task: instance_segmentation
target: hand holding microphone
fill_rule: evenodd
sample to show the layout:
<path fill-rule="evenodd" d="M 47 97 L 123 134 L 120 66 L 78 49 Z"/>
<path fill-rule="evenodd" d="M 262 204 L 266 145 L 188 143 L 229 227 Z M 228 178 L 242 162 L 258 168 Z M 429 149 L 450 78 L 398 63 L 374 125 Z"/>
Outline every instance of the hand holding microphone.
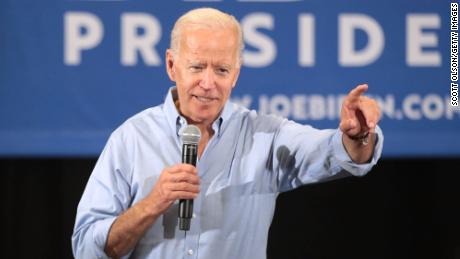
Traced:
<path fill-rule="evenodd" d="M 197 127 L 192 125 L 185 128 L 181 135 L 183 143 L 182 156 L 182 164 L 178 164 L 164 169 L 161 174 L 152 191 L 146 199 L 153 214 L 158 216 L 162 214 L 177 200 L 179 200 L 179 229 L 184 230 L 189 230 L 190 226 L 190 222 L 193 214 L 193 200 L 198 194 L 200 181 L 196 167 L 198 144 L 201 137 L 201 133 Z"/>

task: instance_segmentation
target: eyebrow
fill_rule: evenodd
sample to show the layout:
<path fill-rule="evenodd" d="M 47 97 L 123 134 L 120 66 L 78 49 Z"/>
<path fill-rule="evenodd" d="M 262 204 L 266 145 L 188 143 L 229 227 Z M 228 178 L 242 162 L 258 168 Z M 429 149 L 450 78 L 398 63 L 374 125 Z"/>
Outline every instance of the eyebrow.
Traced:
<path fill-rule="evenodd" d="M 187 65 L 207 65 L 207 62 L 198 60 L 187 60 Z M 227 63 L 219 63 L 215 64 L 212 64 L 213 67 L 220 67 L 228 69 L 231 69 L 233 66 Z"/>

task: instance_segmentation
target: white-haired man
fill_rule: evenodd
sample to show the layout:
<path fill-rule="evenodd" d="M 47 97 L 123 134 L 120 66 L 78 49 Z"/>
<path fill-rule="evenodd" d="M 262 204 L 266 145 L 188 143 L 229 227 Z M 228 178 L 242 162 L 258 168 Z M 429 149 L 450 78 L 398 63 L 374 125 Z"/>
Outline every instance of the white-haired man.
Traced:
<path fill-rule="evenodd" d="M 352 90 L 344 100 L 339 129 L 319 130 L 274 116 L 260 115 L 232 103 L 228 100 L 240 74 L 243 39 L 240 26 L 233 16 L 208 7 L 190 11 L 177 20 L 171 35 L 171 47 L 166 52 L 167 75 L 176 84 L 169 91 L 163 104 L 146 110 L 134 116 L 113 132 L 93 171 L 79 205 L 72 242 L 75 258 L 129 257 L 134 258 L 265 258 L 268 230 L 273 216 L 277 194 L 307 184 L 327 180 L 343 174 L 362 175 L 368 172 L 381 155 L 383 136 L 377 124 L 380 118 L 380 111 L 375 101 L 362 95 L 368 85 L 361 85 Z M 191 123 L 200 129 L 202 136 L 198 145 L 198 163 L 196 167 L 181 163 L 181 140 L 178 132 Z M 177 203 L 178 199 L 194 199 L 194 213 L 190 230 L 186 232 L 179 230 L 177 225 Z"/>

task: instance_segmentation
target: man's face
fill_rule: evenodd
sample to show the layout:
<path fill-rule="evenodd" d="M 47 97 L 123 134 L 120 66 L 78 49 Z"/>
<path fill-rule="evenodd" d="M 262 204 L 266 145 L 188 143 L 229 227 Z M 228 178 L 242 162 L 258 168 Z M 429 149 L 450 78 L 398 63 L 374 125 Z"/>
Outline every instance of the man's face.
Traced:
<path fill-rule="evenodd" d="M 231 93 L 232 89 L 236 83 L 240 70 L 237 57 L 238 53 L 238 46 L 236 33 L 230 29 L 212 29 L 200 27 L 191 27 L 183 30 L 179 49 L 177 54 L 173 59 L 173 53 L 169 49 L 166 54 L 167 69 L 170 79 L 176 83 L 179 99 L 179 107 L 181 114 L 187 118 L 191 123 L 202 124 L 211 124 L 217 117 L 223 108 Z"/>

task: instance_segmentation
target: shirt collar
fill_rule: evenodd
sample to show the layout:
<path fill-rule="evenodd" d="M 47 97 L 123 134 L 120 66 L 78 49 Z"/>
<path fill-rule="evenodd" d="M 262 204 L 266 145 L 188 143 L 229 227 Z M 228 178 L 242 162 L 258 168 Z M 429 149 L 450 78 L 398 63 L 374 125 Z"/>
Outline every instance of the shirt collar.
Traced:
<path fill-rule="evenodd" d="M 174 86 L 168 90 L 168 93 L 164 101 L 163 109 L 166 115 L 167 120 L 169 125 L 171 129 L 175 131 L 177 136 L 180 136 L 180 132 L 183 127 L 187 126 L 186 118 L 179 114 L 174 101 L 178 99 L 177 88 Z M 214 131 L 220 137 L 225 127 L 226 123 L 230 118 L 233 112 L 233 103 L 227 101 L 219 117 L 213 122 L 212 127 Z"/>

